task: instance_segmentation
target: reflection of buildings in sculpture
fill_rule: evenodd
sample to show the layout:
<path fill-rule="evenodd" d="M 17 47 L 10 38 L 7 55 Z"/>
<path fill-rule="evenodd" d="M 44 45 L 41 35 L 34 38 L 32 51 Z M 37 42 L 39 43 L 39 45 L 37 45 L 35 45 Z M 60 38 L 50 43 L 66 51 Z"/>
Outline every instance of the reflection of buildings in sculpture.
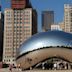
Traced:
<path fill-rule="evenodd" d="M 27 69 L 31 67 L 31 66 L 34 67 L 38 66 L 41 62 L 42 62 L 46 63 L 49 58 L 54 58 L 52 59 L 55 60 L 57 59 L 54 59 L 55 58 L 59 58 L 57 60 L 58 60 L 62 59 L 61 62 L 63 59 L 64 63 L 65 61 L 70 62 L 72 62 L 72 53 L 71 46 L 72 48 L 72 43 L 70 43 L 72 39 L 72 35 L 71 34 L 60 31 L 48 31 L 50 32 L 45 32 L 37 34 L 32 37 L 21 46 L 22 47 L 18 49 L 17 56 L 17 63 L 20 63 L 22 68 Z"/>

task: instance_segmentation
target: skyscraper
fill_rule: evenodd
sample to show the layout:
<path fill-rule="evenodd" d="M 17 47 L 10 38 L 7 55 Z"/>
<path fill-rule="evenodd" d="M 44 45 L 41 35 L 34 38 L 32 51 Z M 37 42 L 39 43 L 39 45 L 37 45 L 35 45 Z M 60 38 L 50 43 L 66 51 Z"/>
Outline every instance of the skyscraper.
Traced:
<path fill-rule="evenodd" d="M 64 20 L 63 21 L 58 23 L 58 24 L 63 32 L 64 30 L 65 32 L 65 27 Z"/>
<path fill-rule="evenodd" d="M 64 20 L 65 28 L 65 32 L 72 33 L 72 4 L 64 4 Z"/>
<path fill-rule="evenodd" d="M 54 11 L 43 11 L 42 14 L 42 29 L 45 31 L 51 30 L 51 24 L 54 24 Z"/>
<path fill-rule="evenodd" d="M 4 17 L 1 11 L 1 5 L 0 8 L 0 61 L 2 61 L 2 57 L 3 45 L 3 17 Z"/>
<path fill-rule="evenodd" d="M 34 21 L 37 21 L 37 16 L 35 15 L 37 15 L 35 10 L 33 10 L 29 2 L 29 0 L 12 0 L 12 4 L 11 7 L 13 8 L 9 9 L 5 9 L 5 13 L 4 11 L 5 15 L 5 21 L 4 25 L 5 23 L 4 28 L 4 45 L 3 49 L 4 47 L 3 54 L 3 62 L 10 64 L 8 63 L 14 63 L 15 65 L 15 61 L 16 55 L 17 50 L 23 42 L 24 42 L 34 34 L 37 33 L 37 22 L 34 23 Z"/>

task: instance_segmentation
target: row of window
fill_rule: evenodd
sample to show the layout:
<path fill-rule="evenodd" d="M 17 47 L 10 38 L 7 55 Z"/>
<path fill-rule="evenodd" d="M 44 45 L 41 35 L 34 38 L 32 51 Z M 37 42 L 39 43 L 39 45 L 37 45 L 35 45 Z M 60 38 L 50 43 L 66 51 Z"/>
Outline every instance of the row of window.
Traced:
<path fill-rule="evenodd" d="M 30 17 L 32 15 L 28 14 L 24 14 L 24 17 Z"/>
<path fill-rule="evenodd" d="M 6 60 L 3 61 L 5 62 L 9 62 L 13 60 L 8 59 Z M 15 61 L 14 58 L 13 61 Z"/>
<path fill-rule="evenodd" d="M 32 13 L 29 11 L 25 11 L 22 13 L 27 14 L 25 15 Z"/>
<path fill-rule="evenodd" d="M 6 36 L 10 36 L 10 37 L 14 34 L 10 33 L 6 33 Z"/>
<path fill-rule="evenodd" d="M 16 36 L 15 34 L 13 38 L 17 40 L 18 39 L 22 40 L 22 35 L 18 35 L 20 36 L 18 37 L 17 33 Z"/>
<path fill-rule="evenodd" d="M 20 41 L 16 41 L 14 40 L 13 44 L 13 48 L 15 46 L 20 46 L 21 42 L 22 43 L 21 39 Z"/>
<path fill-rule="evenodd" d="M 24 29 L 24 32 L 31 32 L 31 30 L 30 29 L 26 30 L 28 29 Z"/>
<path fill-rule="evenodd" d="M 23 19 L 21 17 L 17 18 L 19 17 L 13 19 L 16 21 L 19 20 L 19 21 Z M 24 17 L 24 22 L 26 20 L 30 20 L 30 17 Z M 9 17 L 8 20 L 11 20 Z"/>
<path fill-rule="evenodd" d="M 18 15 L 22 16 L 24 14 L 22 13 L 14 13 L 14 16 L 18 16 L 16 15 L 20 16 Z"/>
<path fill-rule="evenodd" d="M 9 21 L 11 22 L 7 21 L 9 22 L 6 22 L 6 24 L 12 24 L 14 22 Z"/>
<path fill-rule="evenodd" d="M 66 19 L 65 21 L 68 22 L 72 22 L 72 18 L 71 20 Z"/>
<path fill-rule="evenodd" d="M 11 51 L 13 51 L 12 45 L 8 45 L 10 44 L 4 46 L 7 47 L 5 51 L 7 50 L 7 52 L 5 53 L 10 54 L 11 54 Z M 17 47 L 18 49 L 21 43 L 17 43 L 15 41 L 13 46 L 16 50 Z M 14 51 L 16 51 L 15 49 Z M 8 48 L 9 48 L 9 49 L 8 50 Z M 9 53 L 9 51 L 10 51 L 10 52 Z"/>
<path fill-rule="evenodd" d="M 14 45 L 14 48 L 17 48 L 15 49 L 19 48 L 19 45 Z"/>
<path fill-rule="evenodd" d="M 30 26 L 25 26 L 23 27 L 27 29 L 28 28 L 29 30 Z"/>
<path fill-rule="evenodd" d="M 10 21 L 11 22 L 13 18 L 6 18 L 6 21 Z"/>
<path fill-rule="evenodd" d="M 25 32 L 24 35 L 31 35 L 31 33 L 29 32 Z"/>
<path fill-rule="evenodd" d="M 24 38 L 26 39 L 32 36 L 27 35 L 29 36 L 25 36 Z"/>
<path fill-rule="evenodd" d="M 14 28 L 22 28 L 24 26 L 14 26 Z"/>
<path fill-rule="evenodd" d="M 22 10 L 14 10 L 14 13 L 22 13 L 24 11 Z"/>
<path fill-rule="evenodd" d="M 12 44 L 12 40 L 13 39 L 9 40 L 10 39 L 6 40 L 6 44 L 7 42 L 9 46 L 10 45 Z"/>
<path fill-rule="evenodd" d="M 20 22 L 17 21 L 13 23 L 16 24 L 22 24 L 22 21 L 18 21 Z"/>
<path fill-rule="evenodd" d="M 16 51 L 16 48 L 12 48 L 8 47 L 5 49 L 8 51 L 12 51 L 10 50 Z"/>
<path fill-rule="evenodd" d="M 30 22 L 26 22 L 28 21 L 24 22 L 24 24 L 30 24 Z"/>
<path fill-rule="evenodd" d="M 22 17 L 20 16 L 16 17 L 14 17 L 14 20 L 18 21 L 16 20 L 22 20 Z"/>
<path fill-rule="evenodd" d="M 14 28 L 18 29 L 18 27 L 20 31 L 20 28 L 25 28 L 23 29 L 27 28 L 25 29 L 30 29 L 30 26 L 23 26 L 25 27 L 21 26 L 14 26 Z"/>
<path fill-rule="evenodd" d="M 7 11 L 6 13 L 10 15 L 10 14 L 14 13 L 11 11 Z"/>
<path fill-rule="evenodd" d="M 31 29 L 26 29 L 28 28 L 25 29 L 24 27 L 24 30 L 20 30 L 19 28 L 15 30 L 14 31 L 14 32 L 18 32 L 18 33 L 22 31 L 27 32 L 31 32 Z"/>
<path fill-rule="evenodd" d="M 30 21 L 23 21 L 25 22 L 19 21 L 20 22 L 17 21 L 13 23 L 16 24 L 24 24 L 22 23 L 26 24 L 30 24 Z M 8 22 L 8 24 L 13 24 L 10 22 Z"/>
<path fill-rule="evenodd" d="M 22 34 L 22 30 L 21 30 L 17 32 L 15 29 L 14 34 L 15 35 L 18 33 L 18 34 Z"/>
<path fill-rule="evenodd" d="M 11 58 L 11 56 L 5 56 L 5 58 Z"/>
<path fill-rule="evenodd" d="M 16 32 L 20 32 L 24 30 L 20 30 L 20 28 L 17 29 L 13 31 Z"/>
<path fill-rule="evenodd" d="M 30 17 L 24 17 L 24 20 L 30 20 Z"/>
<path fill-rule="evenodd" d="M 4 49 L 7 51 L 9 51 L 14 50 L 12 48 L 8 47 Z"/>

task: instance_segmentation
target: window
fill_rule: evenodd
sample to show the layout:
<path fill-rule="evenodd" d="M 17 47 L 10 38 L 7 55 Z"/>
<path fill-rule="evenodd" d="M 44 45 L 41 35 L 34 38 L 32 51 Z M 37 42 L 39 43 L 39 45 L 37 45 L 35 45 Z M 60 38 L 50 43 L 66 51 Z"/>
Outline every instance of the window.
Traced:
<path fill-rule="evenodd" d="M 70 16 L 72 16 L 72 13 L 70 13 Z"/>
<path fill-rule="evenodd" d="M 13 61 L 15 61 L 14 58 Z"/>
<path fill-rule="evenodd" d="M 9 61 L 10 63 L 10 58 Z"/>
<path fill-rule="evenodd" d="M 71 21 L 72 23 L 72 18 Z"/>
<path fill-rule="evenodd" d="M 6 61 L 5 59 L 4 62 Z"/>

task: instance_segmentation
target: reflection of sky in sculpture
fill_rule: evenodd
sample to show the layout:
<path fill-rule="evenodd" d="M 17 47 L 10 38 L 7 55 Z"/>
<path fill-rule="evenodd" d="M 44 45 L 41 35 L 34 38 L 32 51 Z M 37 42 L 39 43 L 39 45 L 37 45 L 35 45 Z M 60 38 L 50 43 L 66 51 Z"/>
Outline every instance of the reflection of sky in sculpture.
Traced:
<path fill-rule="evenodd" d="M 33 36 L 24 43 L 22 45 L 19 49 L 18 51 L 20 56 L 21 54 L 22 56 L 22 54 L 27 52 L 30 51 L 40 48 L 44 47 L 55 46 L 71 46 L 72 48 L 72 34 L 67 33 L 60 31 L 51 31 L 47 32 L 44 32 L 37 34 Z"/>

